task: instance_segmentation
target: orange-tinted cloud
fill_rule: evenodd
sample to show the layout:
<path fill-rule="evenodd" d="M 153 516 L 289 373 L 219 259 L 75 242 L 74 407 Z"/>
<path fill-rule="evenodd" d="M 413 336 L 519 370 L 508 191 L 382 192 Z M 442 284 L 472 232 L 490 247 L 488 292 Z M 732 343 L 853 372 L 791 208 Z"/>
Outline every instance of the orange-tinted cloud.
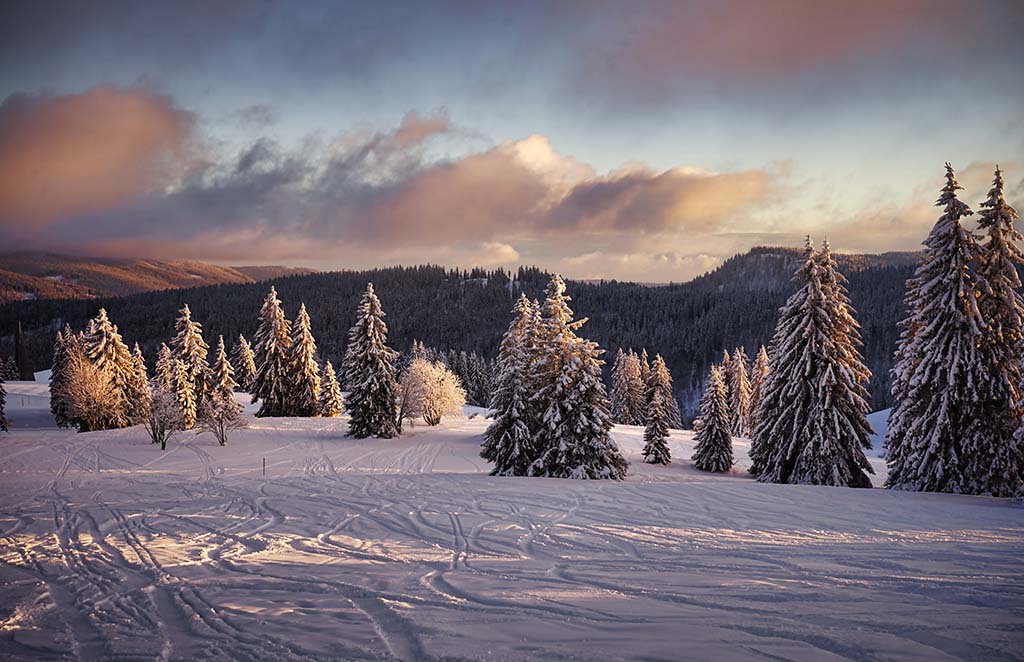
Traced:
<path fill-rule="evenodd" d="M 101 87 L 79 94 L 63 96 L 11 95 L 0 106 L 0 225 L 43 225 L 71 217 L 114 209 L 174 182 L 188 164 L 193 125 L 192 116 L 176 107 L 170 99 L 142 89 Z"/>

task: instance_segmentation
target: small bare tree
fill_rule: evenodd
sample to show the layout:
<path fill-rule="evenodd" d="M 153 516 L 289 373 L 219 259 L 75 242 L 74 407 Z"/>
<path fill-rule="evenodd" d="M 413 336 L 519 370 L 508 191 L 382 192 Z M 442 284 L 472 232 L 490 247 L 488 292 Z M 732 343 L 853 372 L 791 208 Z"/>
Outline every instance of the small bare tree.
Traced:
<path fill-rule="evenodd" d="M 441 363 L 432 363 L 426 359 L 418 357 L 413 360 L 407 369 L 400 385 L 400 417 L 407 418 L 421 417 L 430 426 L 436 426 L 444 416 L 460 416 L 466 399 L 466 394 L 457 376 Z"/>
<path fill-rule="evenodd" d="M 226 445 L 229 434 L 235 431 L 244 429 L 248 427 L 248 423 L 242 414 L 244 408 L 231 397 L 226 397 L 215 395 L 204 402 L 200 409 L 196 427 L 197 433 L 208 432 L 213 434 L 221 446 Z"/>
<path fill-rule="evenodd" d="M 141 412 L 139 420 L 151 438 L 151 442 L 155 444 L 159 443 L 162 450 L 166 450 L 166 443 L 174 434 L 185 428 L 181 410 L 174 394 L 154 379 L 150 385 L 150 400 L 148 408 Z"/>

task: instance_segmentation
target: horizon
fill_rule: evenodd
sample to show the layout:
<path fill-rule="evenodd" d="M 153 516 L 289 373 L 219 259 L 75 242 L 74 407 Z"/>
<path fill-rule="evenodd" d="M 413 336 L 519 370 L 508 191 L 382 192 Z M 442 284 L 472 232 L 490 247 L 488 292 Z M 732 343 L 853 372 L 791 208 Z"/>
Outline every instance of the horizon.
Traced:
<path fill-rule="evenodd" d="M 509 268 L 528 263 L 576 280 L 615 280 L 646 283 L 687 282 L 758 245 L 799 245 L 806 234 L 830 239 L 836 252 L 864 254 L 917 250 L 940 212 L 934 206 L 947 160 L 957 167 L 964 201 L 974 208 L 986 195 L 996 162 L 1004 169 L 1009 203 L 1024 204 L 1024 41 L 1024 6 L 1011 2 L 868 2 L 849 7 L 831 3 L 671 2 L 634 5 L 527 2 L 512 7 L 398 3 L 377 7 L 359 3 L 249 3 L 153 5 L 127 1 L 100 5 L 53 1 L 0 8 L 0 241 L 9 247 L 83 256 L 202 261 L 228 266 L 273 264 L 327 271 L 425 263 Z"/>

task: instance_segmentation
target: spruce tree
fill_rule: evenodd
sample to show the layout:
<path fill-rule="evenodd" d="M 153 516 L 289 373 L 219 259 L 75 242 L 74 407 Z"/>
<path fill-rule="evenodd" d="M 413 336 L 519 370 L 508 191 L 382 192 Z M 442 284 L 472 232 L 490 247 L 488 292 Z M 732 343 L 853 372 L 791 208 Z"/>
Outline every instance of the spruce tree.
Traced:
<path fill-rule="evenodd" d="M 173 391 L 181 416 L 181 424 L 183 429 L 190 429 L 195 426 L 198 412 L 198 404 L 192 379 L 188 368 L 183 361 L 177 358 L 174 362 L 174 374 Z"/>
<path fill-rule="evenodd" d="M 529 475 L 581 479 L 624 478 L 628 466 L 609 434 L 612 425 L 608 400 L 603 381 L 600 356 L 603 352 L 595 343 L 578 337 L 575 332 L 586 320 L 574 320 L 561 276 L 555 275 L 549 284 L 543 308 L 543 319 L 539 337 L 539 358 L 535 366 L 533 381 L 537 390 L 532 399 L 540 414 L 539 428 L 536 432 L 539 454 L 529 469 Z"/>
<path fill-rule="evenodd" d="M 870 444 L 871 428 L 866 419 L 867 407 L 858 375 L 867 371 L 863 366 L 850 364 L 838 338 L 842 333 L 842 320 L 835 315 L 836 306 L 823 286 L 823 270 L 808 238 L 803 265 L 796 274 L 801 287 L 783 306 L 772 340 L 772 361 L 764 389 L 751 451 L 752 472 L 763 482 L 813 484 L 858 487 L 871 487 L 867 473 L 874 473 L 863 452 Z M 835 277 L 824 273 L 824 282 Z"/>
<path fill-rule="evenodd" d="M 231 354 L 230 361 L 235 370 L 235 375 L 239 388 L 243 391 L 248 391 L 252 388 L 252 384 L 256 374 L 256 368 L 253 350 L 244 336 L 240 334 Z"/>
<path fill-rule="evenodd" d="M 310 319 L 303 303 L 292 327 L 292 332 L 287 359 L 288 389 L 287 408 L 289 416 L 308 417 L 318 415 L 318 399 L 320 388 L 320 370 L 316 359 L 317 347 L 311 331 Z"/>
<path fill-rule="evenodd" d="M 695 436 L 696 443 L 692 459 L 697 469 L 712 472 L 726 472 L 730 470 L 734 462 L 730 431 L 731 425 L 729 408 L 727 404 L 725 387 L 722 368 L 714 365 L 710 371 L 700 403 L 701 425 Z"/>
<path fill-rule="evenodd" d="M 651 402 L 649 406 L 644 433 L 645 444 L 642 450 L 643 459 L 645 463 L 666 465 L 671 462 L 671 454 L 667 442 L 669 435 L 668 417 L 662 391 L 657 389 L 653 391 Z"/>
<path fill-rule="evenodd" d="M 493 463 L 492 475 L 526 476 L 537 455 L 531 431 L 531 369 L 530 326 L 533 320 L 533 311 L 530 301 L 522 293 L 513 308 L 513 318 L 502 339 L 499 349 L 497 378 L 490 404 L 494 419 L 485 432 L 480 457 Z"/>
<path fill-rule="evenodd" d="M 990 285 L 970 267 L 974 264 L 984 264 L 976 236 L 963 226 L 960 219 L 973 213 L 956 195 L 961 190 L 952 167 L 946 163 L 946 183 L 936 204 L 944 209 L 925 242 L 925 255 L 911 282 L 914 298 L 908 301 L 908 317 L 904 324 L 893 375 L 893 393 L 897 401 L 890 418 L 886 444 L 889 473 L 885 486 L 898 489 L 960 493 L 989 493 L 1003 497 L 1018 491 L 1020 483 L 1015 449 L 1003 439 L 992 438 L 991 397 L 1004 375 L 992 372 L 992 362 L 987 359 L 987 325 L 979 307 L 977 292 L 989 292 Z"/>
<path fill-rule="evenodd" d="M 179 317 L 176 321 L 175 327 L 176 333 L 170 344 L 173 357 L 185 364 L 189 378 L 192 382 L 196 401 L 200 404 L 208 398 L 213 388 L 212 374 L 208 361 L 209 347 L 202 337 L 202 325 L 191 318 L 190 306 L 186 305 L 179 312 Z"/>
<path fill-rule="evenodd" d="M 320 416 L 327 417 L 337 417 L 342 413 L 343 407 L 343 395 L 337 380 L 335 372 L 332 363 L 328 360 L 325 365 L 319 394 L 318 405 L 318 412 Z"/>
<path fill-rule="evenodd" d="M 97 316 L 90 320 L 87 333 L 82 338 L 81 347 L 84 357 L 92 363 L 98 370 L 107 375 L 116 392 L 116 404 L 113 411 L 106 412 L 107 424 L 112 427 L 122 427 L 129 425 L 131 418 L 128 397 L 134 375 L 134 368 L 130 352 L 118 331 L 117 326 L 111 323 L 105 310 L 101 308 Z"/>
<path fill-rule="evenodd" d="M 613 368 L 613 384 L 611 396 L 613 421 L 620 424 L 631 425 L 644 425 L 647 404 L 646 393 L 646 385 L 643 381 L 640 358 L 631 349 L 627 354 L 620 349 Z"/>
<path fill-rule="evenodd" d="M 58 427 L 69 427 L 72 423 L 66 389 L 67 380 L 69 348 L 71 343 L 76 343 L 78 339 L 67 324 L 63 332 L 59 330 L 53 347 L 53 359 L 49 383 L 50 401 L 50 410 Z"/>
<path fill-rule="evenodd" d="M 125 389 L 129 419 L 132 424 L 138 424 L 148 415 L 151 404 L 151 396 L 149 380 L 144 357 L 139 344 L 135 342 L 131 357 L 132 361 L 132 371 Z"/>
<path fill-rule="evenodd" d="M 349 334 L 349 341 L 345 357 L 345 376 L 349 391 L 346 407 L 350 415 L 349 434 L 356 438 L 376 437 L 381 438 L 391 438 L 397 436 L 397 398 L 398 386 L 395 374 L 396 352 L 387 346 L 387 327 L 384 321 L 385 314 L 374 291 L 372 283 L 368 283 L 366 292 L 362 298 L 357 310 L 357 319 Z"/>
<path fill-rule="evenodd" d="M 217 397 L 222 399 L 233 400 L 233 394 L 235 389 L 238 385 L 234 378 L 235 371 L 227 356 L 223 336 L 218 336 L 218 342 L 215 355 L 212 378 L 213 387 L 212 396 Z"/>
<path fill-rule="evenodd" d="M 166 343 L 161 343 L 158 353 L 155 368 L 154 382 L 167 392 L 172 392 L 175 378 L 175 370 L 174 359 L 170 349 Z"/>
<path fill-rule="evenodd" d="M 672 379 L 667 366 L 661 355 L 657 354 L 652 364 L 648 376 L 648 382 L 644 385 L 643 412 L 644 425 L 648 417 L 647 413 L 656 393 L 660 393 L 663 407 L 666 413 L 666 421 L 669 428 L 681 429 L 681 424 L 679 408 L 674 396 Z"/>
<path fill-rule="evenodd" d="M 982 358 L 989 367 L 990 384 L 982 410 L 977 412 L 978 423 L 985 429 L 977 434 L 979 445 L 974 449 L 969 449 L 967 475 L 970 481 L 969 492 L 1006 495 L 1016 493 L 1024 476 L 1024 433 L 1014 434 L 1021 429 L 1023 415 L 1021 359 L 1024 354 L 1024 340 L 1022 336 L 1024 321 L 1024 302 L 1019 291 L 1021 284 L 1017 267 L 1024 263 L 1019 245 L 1022 237 L 1013 225 L 1019 213 L 1005 201 L 1002 172 L 997 166 L 987 199 L 980 206 L 978 226 L 986 235 L 978 264 L 979 275 L 988 286 L 980 291 L 979 309 L 986 325 L 981 348 Z"/>
<path fill-rule="evenodd" d="M 260 322 L 255 338 L 254 358 L 256 366 L 256 373 L 251 386 L 252 403 L 261 402 L 256 417 L 277 417 L 287 415 L 288 380 L 287 359 L 291 341 L 289 321 L 285 317 L 280 301 L 277 297 L 276 289 L 272 286 L 265 300 L 260 313 Z"/>
<path fill-rule="evenodd" d="M 758 423 L 757 414 L 762 397 L 762 393 L 764 382 L 769 370 L 769 359 L 766 348 L 762 345 L 754 362 L 751 374 L 751 392 L 749 410 L 749 428 L 751 435 L 756 428 Z"/>
<path fill-rule="evenodd" d="M 750 432 L 749 426 L 750 418 L 749 410 L 751 389 L 748 371 L 748 360 L 743 347 L 739 347 L 734 349 L 727 367 L 731 387 L 729 407 L 730 411 L 730 426 L 732 434 L 738 436 L 749 436 Z"/>

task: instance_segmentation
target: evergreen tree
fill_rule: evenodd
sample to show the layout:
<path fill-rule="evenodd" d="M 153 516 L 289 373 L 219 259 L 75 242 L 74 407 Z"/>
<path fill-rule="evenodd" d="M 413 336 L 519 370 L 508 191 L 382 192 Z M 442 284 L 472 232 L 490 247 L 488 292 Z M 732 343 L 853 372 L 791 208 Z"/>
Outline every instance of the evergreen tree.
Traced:
<path fill-rule="evenodd" d="M 734 462 L 730 429 L 731 425 L 729 408 L 727 404 L 725 385 L 722 377 L 723 369 L 714 365 L 710 371 L 700 405 L 702 425 L 695 435 L 696 445 L 692 459 L 697 469 L 712 472 L 726 472 L 730 470 Z"/>
<path fill-rule="evenodd" d="M 970 492 L 1001 494 L 1010 494 L 1019 490 L 1024 473 L 1024 432 L 1014 434 L 1021 429 L 1024 403 L 1021 399 L 1022 373 L 1024 306 L 1020 292 L 1021 283 L 1017 267 L 1024 263 L 1019 245 L 1022 237 L 1013 225 L 1019 213 L 1005 201 L 1002 171 L 997 167 L 988 197 L 980 206 L 978 227 L 987 234 L 978 265 L 979 274 L 988 286 L 980 291 L 979 309 L 986 325 L 983 341 L 980 350 L 991 380 L 983 410 L 977 412 L 978 423 L 987 430 L 978 432 L 979 447 L 968 456 L 969 466 L 966 472 L 972 482 Z"/>
<path fill-rule="evenodd" d="M 871 428 L 866 418 L 867 408 L 858 376 L 867 370 L 860 365 L 853 365 L 840 344 L 843 320 L 835 315 L 835 304 L 821 284 L 836 277 L 824 273 L 808 237 L 804 266 L 796 273 L 801 286 L 782 309 L 772 340 L 772 361 L 763 391 L 754 443 L 751 448 L 752 470 L 762 482 L 816 484 L 857 487 L 871 487 L 867 473 L 874 472 L 862 451 L 870 445 Z"/>
<path fill-rule="evenodd" d="M 16 379 L 23 381 L 35 381 L 34 373 L 29 358 L 21 323 L 20 320 L 17 324 L 15 332 L 15 361 L 17 373 Z"/>
<path fill-rule="evenodd" d="M 227 356 L 223 336 L 218 336 L 218 344 L 215 353 L 215 358 L 212 377 L 213 387 L 212 396 L 228 400 L 233 400 L 233 394 L 235 389 L 238 385 L 234 378 L 235 371 Z"/>
<path fill-rule="evenodd" d="M 320 388 L 320 370 L 316 359 L 317 347 L 311 331 L 310 319 L 306 311 L 305 304 L 301 304 L 299 313 L 292 327 L 292 332 L 287 361 L 289 397 L 287 403 L 287 408 L 290 416 L 307 417 L 318 415 L 318 399 Z"/>
<path fill-rule="evenodd" d="M 165 343 L 161 343 L 158 353 L 156 362 L 154 379 L 157 385 L 161 387 L 164 391 L 172 392 L 175 378 L 175 370 L 174 359 L 170 349 Z"/>
<path fill-rule="evenodd" d="M 1006 374 L 992 373 L 993 362 L 987 360 L 987 327 L 979 306 L 977 292 L 990 292 L 990 285 L 970 267 L 974 263 L 985 265 L 976 237 L 959 220 L 973 212 L 956 195 L 960 188 L 951 165 L 946 164 L 946 183 L 936 204 L 944 209 L 925 242 L 925 256 L 914 277 L 913 294 L 894 369 L 893 384 L 897 402 L 890 417 L 886 446 L 889 471 L 886 487 L 909 490 L 963 493 L 989 493 L 1003 497 L 1018 492 L 1020 484 L 1018 449 L 1003 436 L 993 436 L 993 422 L 985 419 L 1000 415 L 991 408 L 992 398 Z"/>
<path fill-rule="evenodd" d="M 255 338 L 254 358 L 256 367 L 256 373 L 251 386 L 252 403 L 261 402 L 256 417 L 274 417 L 287 415 L 288 380 L 287 361 L 291 340 L 290 331 L 291 327 L 283 312 L 280 301 L 277 297 L 276 289 L 272 286 L 265 300 L 260 313 L 260 322 Z"/>
<path fill-rule="evenodd" d="M 672 379 L 667 366 L 661 355 L 657 354 L 648 374 L 648 380 L 644 387 L 644 424 L 648 416 L 647 412 L 656 392 L 660 393 L 663 407 L 666 413 L 666 421 L 669 428 L 682 429 L 679 408 L 674 396 Z"/>
<path fill-rule="evenodd" d="M 651 367 L 646 348 L 645 347 L 639 357 L 641 376 L 641 383 L 645 384 L 647 383 Z M 637 424 L 643 424 L 642 413 L 640 420 Z"/>
<path fill-rule="evenodd" d="M 617 423 L 628 425 L 644 425 L 647 405 L 646 386 L 643 380 L 643 371 L 641 365 L 641 359 L 631 350 L 626 354 L 620 349 L 613 370 L 613 387 L 611 397 L 613 421 Z"/>
<path fill-rule="evenodd" d="M 174 372 L 173 393 L 181 415 L 180 420 L 182 429 L 190 429 L 195 426 L 198 412 L 198 403 L 196 397 L 194 385 L 188 368 L 183 361 L 177 358 L 174 362 Z"/>
<path fill-rule="evenodd" d="M 238 387 L 243 391 L 249 391 L 252 387 L 253 381 L 256 374 L 256 368 L 254 354 L 250 345 L 243 335 L 239 334 L 238 340 L 233 348 L 230 361 L 235 370 Z"/>
<path fill-rule="evenodd" d="M 319 394 L 318 407 L 318 412 L 320 416 L 327 417 L 337 417 L 342 413 L 343 405 L 343 395 L 337 380 L 335 372 L 332 363 L 328 360 L 325 365 Z"/>
<path fill-rule="evenodd" d="M 526 476 L 532 463 L 537 458 L 536 449 L 531 432 L 532 410 L 530 401 L 531 391 L 531 327 L 535 311 L 526 296 L 521 294 L 513 309 L 513 318 L 502 339 L 498 354 L 496 384 L 490 403 L 494 419 L 485 432 L 480 456 L 493 463 L 492 475 L 503 475 Z"/>
<path fill-rule="evenodd" d="M 769 358 L 765 347 L 762 345 L 759 350 L 757 357 L 752 368 L 750 383 L 751 383 L 751 392 L 749 408 L 749 431 L 751 435 L 756 428 L 758 423 L 757 413 L 759 409 L 762 397 L 762 393 L 764 382 L 769 370 Z"/>
<path fill-rule="evenodd" d="M 213 387 L 212 374 L 208 361 L 209 347 L 202 337 L 202 325 L 191 318 L 191 312 L 187 304 L 181 310 L 175 325 L 176 334 L 170 344 L 173 357 L 185 364 L 189 379 L 192 381 L 195 397 L 198 403 L 203 403 L 209 396 Z"/>
<path fill-rule="evenodd" d="M 19 375 L 18 367 L 14 356 L 10 356 L 4 362 L 1 370 L 6 381 L 15 381 L 18 379 Z"/>
<path fill-rule="evenodd" d="M 372 283 L 368 283 L 366 292 L 362 298 L 357 311 L 357 320 L 349 332 L 349 342 L 345 357 L 345 376 L 350 392 L 346 402 L 346 407 L 350 415 L 349 434 L 357 438 L 375 437 L 390 438 L 397 436 L 397 400 L 398 388 L 394 366 L 397 353 L 387 346 L 387 327 L 384 321 L 385 314 L 374 291 Z"/>
<path fill-rule="evenodd" d="M 729 362 L 726 368 L 728 372 L 728 380 L 731 386 L 730 393 L 731 399 L 729 403 L 731 434 L 738 436 L 749 436 L 750 413 L 749 413 L 751 389 L 748 372 L 748 360 L 743 347 L 739 347 L 734 349 Z"/>
<path fill-rule="evenodd" d="M 81 346 L 84 357 L 88 360 L 100 371 L 107 375 L 117 394 L 117 404 L 113 411 L 107 412 L 109 426 L 114 427 L 124 427 L 130 423 L 129 393 L 134 379 L 134 367 L 130 352 L 118 331 L 117 326 L 111 323 L 105 310 L 101 308 L 97 316 L 90 321 L 88 331 L 82 339 Z"/>
<path fill-rule="evenodd" d="M 49 384 L 50 400 L 50 410 L 58 427 L 69 427 L 72 423 L 66 390 L 68 357 L 71 343 L 77 343 L 77 338 L 70 327 L 66 325 L 63 331 L 59 330 L 53 347 L 53 359 Z"/>
<path fill-rule="evenodd" d="M 668 417 L 662 391 L 655 388 L 653 392 L 644 433 L 645 446 L 643 448 L 642 453 L 645 463 L 665 465 L 671 463 L 671 456 L 667 441 L 669 436 Z"/>
<path fill-rule="evenodd" d="M 148 414 L 151 403 L 151 391 L 144 357 L 138 343 L 135 343 L 131 356 L 132 362 L 132 371 L 125 389 L 129 420 L 132 425 L 140 421 Z"/>
<path fill-rule="evenodd" d="M 4 386 L 4 381 L 2 377 L 0 377 L 0 431 L 9 432 L 9 425 L 5 414 L 6 396 L 6 392 Z"/>
<path fill-rule="evenodd" d="M 539 359 L 535 367 L 534 384 L 538 388 L 532 399 L 541 413 L 540 425 L 536 433 L 539 455 L 530 468 L 530 475 L 581 479 L 624 478 L 628 465 L 609 435 L 612 424 L 608 408 L 609 404 L 603 381 L 600 356 L 603 352 L 595 343 L 578 337 L 575 332 L 586 320 L 573 321 L 573 313 L 568 304 L 564 281 L 556 274 L 549 284 L 543 308 L 542 328 L 539 333 Z"/>

